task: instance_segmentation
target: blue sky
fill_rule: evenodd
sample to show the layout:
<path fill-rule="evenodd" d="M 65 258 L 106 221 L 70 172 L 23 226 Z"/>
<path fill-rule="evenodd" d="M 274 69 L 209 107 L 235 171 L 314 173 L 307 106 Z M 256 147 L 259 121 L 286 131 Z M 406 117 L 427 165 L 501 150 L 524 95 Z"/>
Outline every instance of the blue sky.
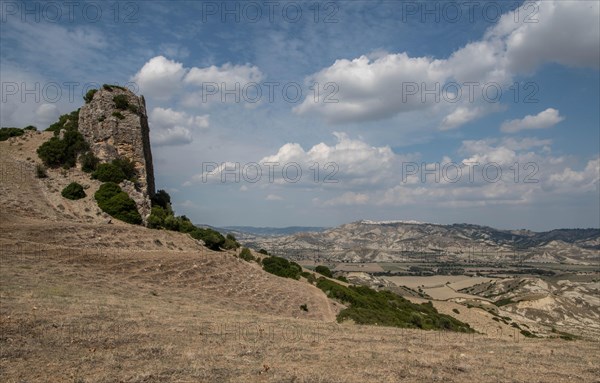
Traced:
<path fill-rule="evenodd" d="M 189 216 L 194 222 L 215 225 L 289 226 L 293 225 L 332 226 L 356 220 L 417 220 L 442 223 L 467 222 L 506 228 L 542 230 L 564 227 L 600 227 L 600 127 L 600 3 L 596 1 L 560 1 L 530 2 L 298 1 L 86 2 L 70 6 L 60 2 L 2 2 L 0 32 L 2 98 L 0 120 L 2 126 L 36 125 L 43 130 L 59 116 L 83 105 L 81 96 L 92 84 L 119 83 L 145 96 L 149 113 L 157 186 L 170 192 L 177 212 Z"/>

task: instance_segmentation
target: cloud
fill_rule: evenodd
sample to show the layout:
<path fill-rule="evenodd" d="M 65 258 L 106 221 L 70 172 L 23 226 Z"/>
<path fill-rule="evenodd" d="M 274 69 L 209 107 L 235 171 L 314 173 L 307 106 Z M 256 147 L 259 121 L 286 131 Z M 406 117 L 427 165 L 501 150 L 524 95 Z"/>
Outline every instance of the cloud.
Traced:
<path fill-rule="evenodd" d="M 564 120 L 564 116 L 560 116 L 558 109 L 549 108 L 535 115 L 528 115 L 522 119 L 516 119 L 504 122 L 501 126 L 501 131 L 507 133 L 515 133 L 523 130 L 538 129 L 545 129 L 553 126 Z"/>
<path fill-rule="evenodd" d="M 361 193 L 350 192 L 346 192 L 340 196 L 330 199 L 324 202 L 322 206 L 344 206 L 361 205 L 365 204 L 369 201 L 369 197 L 367 194 Z"/>
<path fill-rule="evenodd" d="M 452 112 L 443 119 L 440 129 L 443 130 L 448 130 L 456 128 L 480 117 L 488 113 L 487 109 L 479 107 L 458 107 Z"/>
<path fill-rule="evenodd" d="M 334 145 L 328 145 L 322 142 L 305 151 L 298 143 L 288 143 L 279 148 L 276 154 L 262 158 L 259 163 L 277 163 L 281 167 L 286 164 L 295 163 L 299 164 L 303 171 L 309 173 L 302 179 L 313 181 L 317 176 L 317 183 L 325 182 L 331 185 L 338 183 L 342 177 L 347 183 L 368 185 L 374 183 L 385 181 L 395 169 L 396 161 L 401 158 L 396 156 L 389 146 L 374 147 L 359 139 L 352 139 L 347 134 L 335 131 L 334 135 L 337 141 Z M 275 181 L 285 183 L 284 179 L 280 179 Z M 319 169 L 316 174 L 315 166 Z"/>
<path fill-rule="evenodd" d="M 58 120 L 59 116 L 60 116 L 60 112 L 58 108 L 55 104 L 50 104 L 46 103 L 42 104 L 35 110 L 36 122 L 39 126 L 38 127 L 43 129 Z"/>
<path fill-rule="evenodd" d="M 180 89 L 182 80 L 187 71 L 182 64 L 168 59 L 163 56 L 156 56 L 151 59 L 134 75 L 132 80 L 139 86 L 140 92 L 160 100 L 166 100 L 172 97 L 177 90 Z"/>
<path fill-rule="evenodd" d="M 600 179 L 600 157 L 589 161 L 584 169 L 580 171 L 573 170 L 569 167 L 558 173 L 552 174 L 549 178 L 549 187 L 561 191 L 568 193 L 597 192 L 599 191 Z"/>
<path fill-rule="evenodd" d="M 527 2 L 520 7 L 517 15 L 509 14 L 503 16 L 496 27 L 491 30 L 487 34 L 489 38 L 500 37 L 505 41 L 506 47 L 505 56 L 508 69 L 514 72 L 526 73 L 534 70 L 545 62 L 552 62 L 567 66 L 578 67 L 600 68 L 600 24 L 598 20 L 600 16 L 600 3 L 596 1 L 570 1 L 556 0 L 554 1 L 538 1 L 531 3 Z M 524 21 L 523 23 L 514 23 L 515 17 Z"/>
<path fill-rule="evenodd" d="M 398 113 L 424 108 L 430 104 L 422 101 L 420 95 L 408 95 L 416 84 L 419 88 L 423 82 L 430 89 L 435 89 L 435 84 L 441 82 L 445 77 L 441 67 L 441 62 L 424 57 L 412 58 L 405 53 L 380 55 L 372 57 L 364 55 L 352 60 L 341 59 L 335 61 L 333 65 L 314 74 L 307 79 L 305 83 L 333 84 L 337 92 L 330 95 L 330 100 L 339 102 L 327 102 L 308 97 L 298 106 L 293 109 L 296 114 L 320 113 L 328 122 L 338 123 L 342 122 L 376 120 L 390 117 Z M 428 97 L 430 103 L 435 101 L 435 97 Z"/>
<path fill-rule="evenodd" d="M 600 3 L 575 1 L 541 1 L 525 3 L 516 10 L 504 14 L 496 25 L 488 29 L 481 40 L 470 43 L 458 49 L 445 59 L 438 59 L 430 57 L 411 57 L 406 53 L 380 53 L 373 57 L 363 55 L 352 60 L 342 59 L 306 78 L 306 83 L 333 84 L 339 89 L 335 96 L 338 101 L 333 103 L 316 102 L 312 96 L 306 97 L 301 104 L 293 109 L 296 114 L 320 116 L 330 123 L 369 121 L 389 118 L 401 113 L 429 108 L 437 104 L 442 105 L 438 110 L 451 109 L 441 120 L 440 129 L 445 130 L 455 128 L 495 110 L 497 100 L 489 95 L 484 96 L 483 88 L 492 86 L 502 88 L 510 85 L 515 75 L 531 73 L 547 61 L 569 66 L 600 68 L 600 27 L 597 21 L 600 16 Z M 452 82 L 460 85 L 460 90 L 452 92 L 456 87 L 448 87 Z M 475 88 L 469 88 L 465 83 L 476 83 Z"/>
<path fill-rule="evenodd" d="M 182 111 L 176 111 L 170 108 L 163 108 L 157 107 L 152 110 L 150 114 L 149 123 L 151 128 L 152 142 L 158 146 L 181 145 L 190 144 L 193 140 L 192 130 L 196 129 L 205 129 L 209 127 L 209 115 L 192 116 Z"/>
<path fill-rule="evenodd" d="M 226 63 L 219 67 L 213 65 L 213 66 L 202 68 L 195 67 L 190 69 L 185 79 L 185 83 L 201 86 L 205 83 L 212 82 L 219 84 L 224 83 L 229 84 L 228 89 L 232 89 L 235 84 L 241 84 L 241 86 L 253 82 L 258 83 L 262 81 L 264 76 L 258 67 L 249 64 L 241 65 L 233 65 L 230 63 Z"/>
<path fill-rule="evenodd" d="M 283 200 L 283 197 L 282 197 L 278 195 L 273 194 L 269 194 L 265 199 L 269 201 L 278 201 Z"/>
<path fill-rule="evenodd" d="M 238 65 L 227 63 L 220 66 L 196 67 L 186 67 L 181 63 L 168 59 L 163 56 L 156 56 L 151 59 L 133 76 L 132 81 L 136 82 L 142 93 L 160 100 L 169 100 L 180 91 L 182 96 L 181 102 L 184 106 L 195 107 L 212 102 L 239 102 L 257 100 L 257 92 L 263 89 L 253 84 L 259 84 L 264 80 L 265 76 L 257 66 L 249 64 Z"/>
<path fill-rule="evenodd" d="M 172 146 L 190 144 L 193 140 L 191 132 L 187 129 L 183 127 L 177 126 L 178 127 L 169 128 L 158 131 L 151 131 L 152 137 L 152 143 L 157 146 Z"/>

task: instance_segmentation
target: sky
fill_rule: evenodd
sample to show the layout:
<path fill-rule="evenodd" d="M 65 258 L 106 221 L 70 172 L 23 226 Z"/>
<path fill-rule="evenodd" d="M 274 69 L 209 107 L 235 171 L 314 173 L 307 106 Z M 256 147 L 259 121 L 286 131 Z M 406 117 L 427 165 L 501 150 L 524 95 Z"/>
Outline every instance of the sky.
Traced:
<path fill-rule="evenodd" d="M 85 91 L 105 83 L 122 85 L 146 97 L 157 188 L 169 191 L 177 214 L 185 214 L 197 224 L 265 226 L 334 226 L 358 220 L 414 220 L 444 224 L 471 223 L 507 229 L 549 230 L 559 228 L 600 227 L 600 2 L 596 1 L 370 1 L 218 1 L 30 2 L 2 1 L 0 9 L 0 125 L 21 127 L 32 124 L 43 130 L 62 115 L 82 106 Z"/>

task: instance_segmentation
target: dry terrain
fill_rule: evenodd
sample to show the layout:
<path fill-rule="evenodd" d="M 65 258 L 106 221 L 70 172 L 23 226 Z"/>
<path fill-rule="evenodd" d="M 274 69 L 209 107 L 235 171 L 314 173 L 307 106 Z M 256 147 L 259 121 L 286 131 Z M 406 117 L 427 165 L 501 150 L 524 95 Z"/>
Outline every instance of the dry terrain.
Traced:
<path fill-rule="evenodd" d="M 319 289 L 305 282 L 280 278 L 263 272 L 256 264 L 243 261 L 228 252 L 211 252 L 186 235 L 112 222 L 98 211 L 91 194 L 98 185 L 77 170 L 51 170 L 49 179 L 39 180 L 32 175 L 36 149 L 43 137 L 35 134 L 0 143 L 1 178 L 0 187 L 0 376 L 1 382 L 311 382 L 600 382 L 599 343 L 589 338 L 571 341 L 555 338 L 526 338 L 509 325 L 493 320 L 493 314 L 476 307 L 469 308 L 455 302 L 435 302 L 439 310 L 471 324 L 479 333 L 464 334 L 354 325 L 334 322 L 340 305 L 328 299 Z M 89 186 L 88 198 L 73 203 L 60 197 L 61 188 L 76 178 Z M 305 303 L 309 311 L 299 309 Z"/>

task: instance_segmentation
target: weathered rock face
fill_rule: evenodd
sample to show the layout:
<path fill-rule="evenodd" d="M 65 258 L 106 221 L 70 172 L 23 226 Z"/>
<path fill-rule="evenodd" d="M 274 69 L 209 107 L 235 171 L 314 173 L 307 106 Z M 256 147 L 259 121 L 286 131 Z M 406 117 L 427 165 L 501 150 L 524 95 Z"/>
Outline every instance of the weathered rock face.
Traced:
<path fill-rule="evenodd" d="M 121 185 L 136 202 L 139 211 L 145 221 L 151 210 L 150 198 L 154 195 L 155 185 L 147 115 L 144 96 L 137 97 L 132 91 L 116 87 L 111 87 L 108 89 L 102 88 L 95 93 L 92 99 L 81 108 L 79 114 L 79 131 L 89 144 L 92 151 L 101 161 L 108 162 L 118 157 L 130 159 L 135 165 L 138 180 L 134 184 L 125 182 Z"/>

